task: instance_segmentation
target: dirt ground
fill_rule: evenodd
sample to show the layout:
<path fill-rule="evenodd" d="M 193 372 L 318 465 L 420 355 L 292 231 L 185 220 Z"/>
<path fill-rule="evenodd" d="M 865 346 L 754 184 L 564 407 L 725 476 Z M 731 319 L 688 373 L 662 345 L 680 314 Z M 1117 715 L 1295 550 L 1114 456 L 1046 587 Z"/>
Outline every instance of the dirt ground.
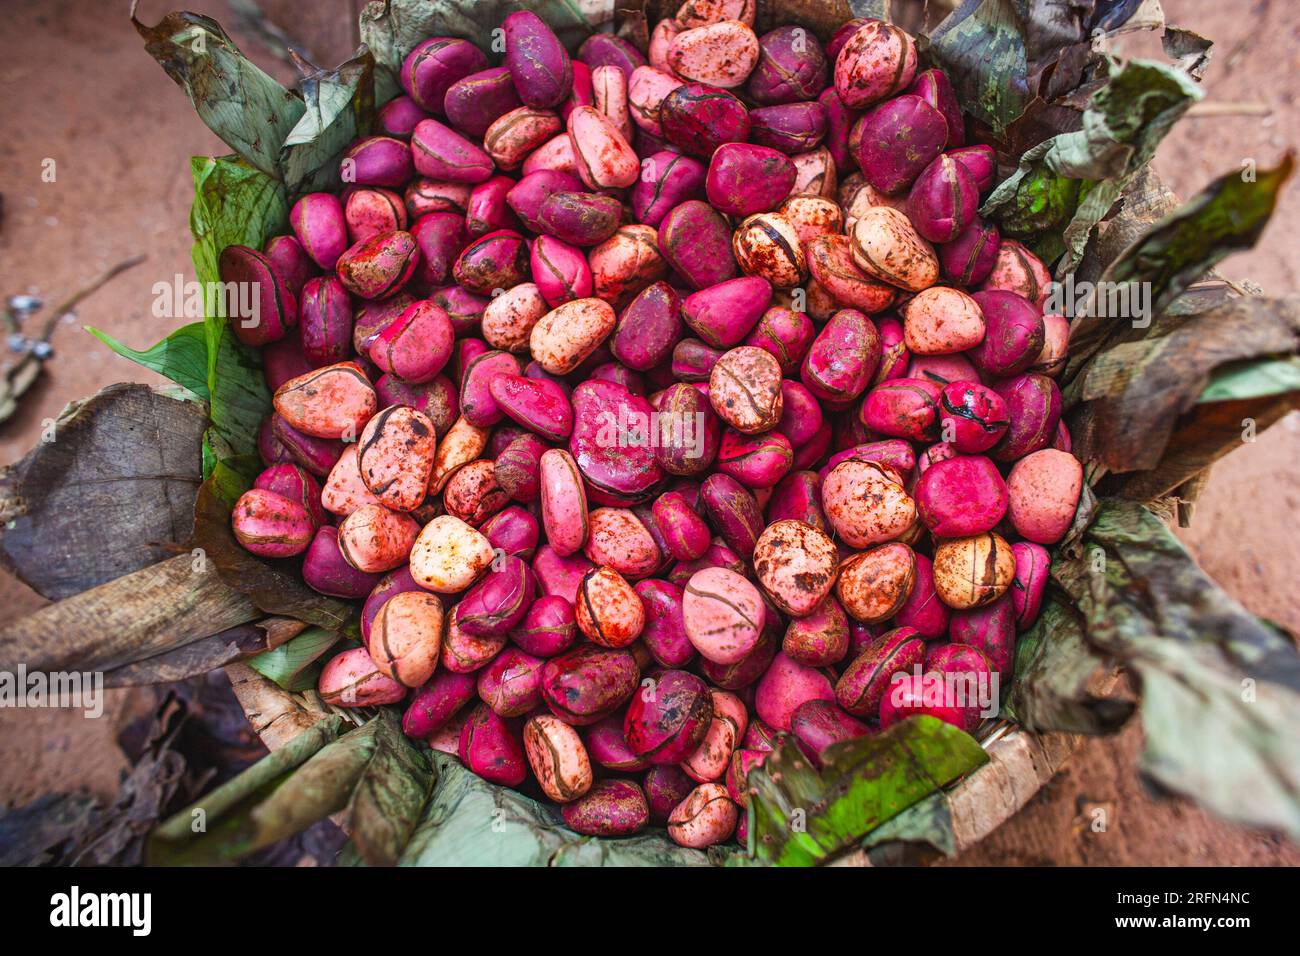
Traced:
<path fill-rule="evenodd" d="M 126 17 L 127 4 L 76 0 L 7 0 L 0 42 L 0 295 L 35 293 L 53 304 L 114 263 L 142 252 L 148 259 L 88 300 L 57 334 L 49 375 L 13 423 L 0 428 L 0 464 L 18 459 L 65 404 L 116 381 L 158 381 L 91 340 L 79 327 L 95 325 L 133 346 L 151 345 L 175 325 L 150 314 L 153 283 L 191 274 L 187 217 L 191 193 L 188 157 L 227 151 L 195 118 L 184 97 L 145 53 Z M 1132 728 L 1115 738 L 1089 741 L 1065 770 L 1013 820 L 955 862 L 959 864 L 1172 865 L 1184 864 L 1300 865 L 1300 846 L 1220 822 L 1184 800 L 1151 799 L 1136 777 L 1141 732 Z M 1225 3 L 1220 0 L 1164 0 L 1169 21 L 1216 39 L 1216 54 L 1205 79 L 1209 103 L 1228 104 L 1216 114 L 1187 119 L 1162 146 L 1155 166 L 1184 197 L 1249 158 L 1270 166 L 1297 137 L 1300 33 L 1283 0 Z M 1204 568 L 1249 608 L 1300 633 L 1300 604 L 1291 570 L 1300 565 L 1300 481 L 1293 466 L 1300 458 L 1300 417 L 1293 415 L 1218 464 L 1191 527 L 1181 535 Z M 115 692 L 99 721 L 62 711 L 0 711 L 0 801 L 13 806 L 46 792 L 84 788 L 103 797 L 112 796 L 125 763 L 113 740 L 119 726 L 149 704 L 142 692 Z M 1300 246 L 1289 239 L 1286 225 L 1300 215 L 1300 188 L 1293 184 L 1260 249 L 1228 259 L 1220 271 L 1272 291 L 1300 289 Z M 291 70 L 240 28 L 224 0 L 190 4 L 219 20 L 258 63 L 284 81 Z M 0 573 L 0 604 L 12 615 L 29 613 L 44 602 L 22 585 Z M 330 64 L 351 52 L 346 32 L 326 31 L 306 40 Z M 145 0 L 139 16 L 148 24 L 181 5 Z M 1111 825 L 1101 834 L 1083 824 L 1093 806 L 1106 807 Z M 1125 51 L 1158 51 L 1146 41 L 1124 44 Z M 48 159 L 55 161 L 55 182 L 41 180 Z M 346 12 L 353 2 L 318 3 Z"/>

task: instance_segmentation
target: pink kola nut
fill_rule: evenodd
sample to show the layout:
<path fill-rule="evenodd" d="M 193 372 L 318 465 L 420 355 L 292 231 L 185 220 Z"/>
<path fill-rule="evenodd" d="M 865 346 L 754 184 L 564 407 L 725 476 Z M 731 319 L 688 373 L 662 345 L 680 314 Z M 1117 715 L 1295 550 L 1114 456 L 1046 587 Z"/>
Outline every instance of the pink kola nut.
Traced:
<path fill-rule="evenodd" d="M 940 433 L 948 436 L 956 450 L 963 454 L 976 454 L 992 448 L 1006 432 L 1009 422 L 1006 406 L 1001 396 L 988 387 L 967 381 L 957 381 L 943 388 L 940 405 Z"/>
<path fill-rule="evenodd" d="M 1013 466 L 1007 480 L 1010 501 L 1009 516 L 1017 532 L 1031 541 L 1043 545 L 1055 544 L 1066 534 L 1073 520 L 1082 488 L 1083 476 L 1081 463 L 1070 453 L 1052 448 L 1045 448 L 1024 457 Z"/>
<path fill-rule="evenodd" d="M 403 198 L 390 190 L 378 188 L 358 189 L 348 195 L 344 209 L 350 240 L 354 243 L 383 233 L 406 229 L 408 217 Z"/>
<path fill-rule="evenodd" d="M 672 40 L 667 53 L 667 65 L 681 78 L 725 89 L 740 87 L 749 77 L 758 61 L 760 50 L 758 38 L 749 26 L 739 21 L 725 20 L 680 32 Z"/>
<path fill-rule="evenodd" d="M 566 302 L 591 297 L 594 290 L 592 271 L 586 256 L 577 248 L 551 236 L 541 235 L 534 240 L 530 254 L 530 270 L 537 290 L 544 299 L 549 308 L 554 308 Z"/>
<path fill-rule="evenodd" d="M 310 193 L 299 199 L 290 211 L 290 225 L 305 252 L 322 269 L 333 270 L 339 258 L 349 246 L 347 224 L 342 204 L 336 196 L 326 193 Z"/>
<path fill-rule="evenodd" d="M 760 595 L 756 588 L 742 576 L 725 568 L 707 568 L 693 574 L 686 586 L 683 601 L 684 622 L 692 645 L 706 658 L 718 664 L 732 664 L 742 659 L 754 648 L 761 634 L 765 618 L 765 609 Z"/>
<path fill-rule="evenodd" d="M 1008 488 L 993 462 L 985 456 L 958 456 L 932 465 L 918 480 L 913 490 L 919 517 L 934 536 L 942 538 L 965 537 L 993 530 L 1006 514 L 1008 505 Z"/>
<path fill-rule="evenodd" d="M 353 307 L 348 293 L 336 276 L 331 275 L 308 279 L 302 290 L 299 310 L 302 354 L 311 367 L 315 368 L 344 361 L 350 356 L 353 325 Z M 294 374 L 304 374 L 308 368 Z"/>
<path fill-rule="evenodd" d="M 317 687 L 323 701 L 331 706 L 350 707 L 378 706 L 397 703 L 406 696 L 407 688 L 379 672 L 366 648 L 356 647 L 338 654 L 329 660 L 321 672 Z"/>
<path fill-rule="evenodd" d="M 674 90 L 683 85 L 683 81 L 677 77 L 653 66 L 645 65 L 636 68 L 629 77 L 628 98 L 633 121 L 644 132 L 659 137 L 663 137 L 663 129 L 660 120 L 660 109 L 665 98 Z"/>
<path fill-rule="evenodd" d="M 414 167 L 423 176 L 436 181 L 473 184 L 483 182 L 490 178 L 495 167 L 491 157 L 481 148 L 455 131 L 434 119 L 426 119 L 417 124 L 412 134 L 411 145 Z"/>
<path fill-rule="evenodd" d="M 409 146 L 402 140 L 384 136 L 371 136 L 356 141 L 344 151 L 340 164 L 340 172 L 344 181 L 364 186 L 402 188 L 412 177 L 413 167 Z"/>
<path fill-rule="evenodd" d="M 540 673 L 543 661 L 515 648 L 507 647 L 477 674 L 477 692 L 481 700 L 503 717 L 514 717 L 521 716 L 533 710 L 541 704 L 540 687 Z"/>
<path fill-rule="evenodd" d="M 911 548 L 900 542 L 890 542 L 852 556 L 841 564 L 835 592 L 841 604 L 851 616 L 862 623 L 875 624 L 894 616 L 911 594 L 915 583 L 915 555 Z"/>
<path fill-rule="evenodd" d="M 426 740 L 447 724 L 466 704 L 475 699 L 475 678 L 469 675 L 456 674 L 448 671 L 438 671 L 412 698 L 402 720 L 403 732 L 413 739 Z"/>
<path fill-rule="evenodd" d="M 869 391 L 860 409 L 860 419 L 866 427 L 883 435 L 917 441 L 932 441 L 938 437 L 938 404 L 942 389 L 934 382 L 920 378 L 900 378 L 883 383 Z"/>
<path fill-rule="evenodd" d="M 649 820 L 649 810 L 645 795 L 634 781 L 611 779 L 597 781 L 586 795 L 564 805 L 561 812 L 567 826 L 576 832 L 599 837 L 619 837 L 632 835 L 645 828 Z"/>
<path fill-rule="evenodd" d="M 414 510 L 425 498 L 436 447 L 436 437 L 433 424 L 424 414 L 404 406 L 390 406 L 375 416 L 362 432 L 358 444 L 358 465 L 363 482 L 380 503 L 393 510 L 407 512 Z"/>
<path fill-rule="evenodd" d="M 832 200 L 814 196 L 791 196 L 779 207 L 778 212 L 791 224 L 802 247 L 813 239 L 823 235 L 840 235 L 843 230 L 843 215 L 839 206 Z"/>
<path fill-rule="evenodd" d="M 790 441 L 783 433 L 772 431 L 759 435 L 745 435 L 729 429 L 723 434 L 716 462 L 719 471 L 732 477 L 749 488 L 758 489 L 772 488 L 790 469 L 793 459 L 793 449 Z"/>
<path fill-rule="evenodd" d="M 836 312 L 814 340 L 802 364 L 801 379 L 809 391 L 833 408 L 845 408 L 866 389 L 874 374 L 881 355 L 881 337 L 876 327 L 860 310 L 844 309 Z"/>
<path fill-rule="evenodd" d="M 671 356 L 673 347 L 681 337 L 683 324 L 680 313 L 680 296 L 667 282 L 657 281 L 640 291 L 619 314 L 615 328 L 609 339 L 609 347 L 615 358 L 628 368 L 638 371 L 647 371 L 660 365 Z"/>
<path fill-rule="evenodd" d="M 565 375 L 577 368 L 605 340 L 616 325 L 616 315 L 609 303 L 597 298 L 583 298 L 564 303 L 541 318 L 534 327 L 530 336 L 530 347 L 533 358 L 546 371 L 556 375 Z"/>
<path fill-rule="evenodd" d="M 1012 545 L 1014 564 L 1013 584 L 1010 591 L 1018 629 L 1023 631 L 1031 627 L 1038 617 L 1048 581 L 1051 557 L 1046 548 L 1033 542 L 1017 542 Z"/>
<path fill-rule="evenodd" d="M 821 670 L 798 663 L 783 653 L 777 653 L 770 666 L 759 681 L 754 700 L 755 712 L 762 721 L 777 731 L 790 731 L 792 716 L 799 706 L 810 700 L 835 701 L 834 689 L 828 677 Z"/>
<path fill-rule="evenodd" d="M 569 399 L 560 385 L 549 380 L 509 374 L 496 374 L 488 383 L 489 390 L 499 409 L 506 415 L 521 425 L 552 441 L 564 441 L 572 433 L 573 415 Z"/>
<path fill-rule="evenodd" d="M 377 403 L 375 392 L 360 365 L 353 362 L 343 362 L 310 372 L 287 382 L 276 391 L 273 402 L 276 410 L 290 426 L 308 435 L 323 438 L 356 437 L 375 411 Z"/>
<path fill-rule="evenodd" d="M 858 110 L 887 97 L 894 96 L 909 86 L 915 76 L 917 59 L 915 45 L 905 31 L 881 20 L 869 19 L 844 42 L 835 59 L 834 82 L 837 93 L 847 106 Z"/>
<path fill-rule="evenodd" d="M 335 515 L 346 516 L 364 505 L 381 504 L 379 499 L 366 486 L 360 471 L 358 445 L 353 444 L 348 446 L 330 471 L 321 493 L 321 503 L 325 509 Z"/>
<path fill-rule="evenodd" d="M 820 288 L 829 299 L 825 315 L 817 318 L 826 319 L 836 308 L 851 307 L 873 314 L 892 306 L 898 295 L 898 288 L 862 270 L 855 261 L 855 253 L 848 237 L 834 235 L 823 235 L 811 239 L 805 247 L 805 257 L 816 288 Z M 809 289 L 808 310 L 813 313 L 813 289 Z"/>
<path fill-rule="evenodd" d="M 283 496 L 302 505 L 307 511 L 314 526 L 318 527 L 326 521 L 326 515 L 321 502 L 321 487 L 317 479 L 299 465 L 288 463 L 277 463 L 266 468 L 254 481 L 254 488 L 270 491 Z"/>
<path fill-rule="evenodd" d="M 787 156 L 772 148 L 743 143 L 730 143 L 719 147 L 711 157 L 705 184 L 709 202 L 721 212 L 738 217 L 773 210 L 789 196 L 796 177 L 794 165 Z"/>
<path fill-rule="evenodd" d="M 996 261 L 990 274 L 981 287 L 981 291 L 1002 290 L 1017 294 L 1035 304 L 1041 310 L 1044 306 L 1050 291 L 1051 275 L 1042 261 L 1019 242 L 1011 239 L 1004 239 L 999 247 Z"/>
<path fill-rule="evenodd" d="M 735 832 L 738 818 L 737 806 L 726 796 L 726 790 L 720 783 L 702 783 L 691 791 L 690 795 L 673 810 L 668 821 L 668 834 L 673 841 L 683 846 L 699 849 L 724 842 Z"/>
<path fill-rule="evenodd" d="M 930 708 L 936 704 L 958 721 L 955 725 L 971 734 L 976 730 L 983 718 L 982 712 L 985 700 L 996 711 L 999 696 L 993 692 L 993 674 L 996 669 L 982 649 L 955 642 L 934 645 L 928 651 L 924 667 L 927 675 L 937 673 L 945 678 L 942 693 L 922 698 L 922 708 Z"/>
<path fill-rule="evenodd" d="M 384 603 L 373 623 L 368 647 L 378 670 L 408 688 L 418 687 L 428 681 L 436 669 L 440 657 L 443 627 L 443 608 L 437 596 L 426 592 L 405 592 L 395 595 Z"/>
<path fill-rule="evenodd" d="M 569 453 L 561 449 L 552 449 L 543 454 L 540 464 L 542 517 L 548 540 L 557 553 L 564 557 L 582 550 L 588 534 L 588 515 L 586 495 L 577 465 Z"/>
<path fill-rule="evenodd" d="M 586 186 L 592 189 L 629 188 L 635 183 L 640 171 L 640 163 L 636 154 L 610 118 L 593 106 L 579 106 L 569 115 L 567 127 L 573 145 L 578 174 Z"/>
<path fill-rule="evenodd" d="M 712 703 L 713 715 L 704 738 L 695 751 L 681 762 L 681 767 L 693 780 L 700 782 L 721 781 L 730 765 L 733 754 L 748 725 L 748 716 L 744 703 L 736 695 L 712 688 L 709 692 Z"/>
<path fill-rule="evenodd" d="M 458 753 L 460 759 L 471 771 L 489 782 L 511 787 L 520 785 L 527 777 L 528 761 L 525 755 L 525 750 L 510 723 L 485 705 L 481 705 L 472 711 L 460 731 Z"/>
<path fill-rule="evenodd" d="M 783 375 L 790 376 L 797 370 L 817 334 L 816 328 L 806 314 L 776 304 L 766 310 L 743 344 L 762 348 L 772 353 L 779 363 Z M 815 405 L 816 401 L 809 393 L 808 398 Z M 789 390 L 785 394 L 789 406 Z M 816 414 L 820 416 L 820 405 Z"/>
<path fill-rule="evenodd" d="M 796 520 L 781 520 L 771 524 L 763 531 L 755 547 L 753 561 L 758 580 L 768 595 L 781 611 L 797 618 L 810 615 L 832 591 L 838 568 L 838 556 L 834 545 L 826 533 Z"/>
<path fill-rule="evenodd" d="M 574 412 L 574 428 L 569 443 L 569 449 L 593 500 L 599 504 L 627 506 L 649 502 L 664 475 L 656 461 L 650 430 L 657 420 L 653 417 L 654 409 L 646 399 L 619 382 L 593 377 L 577 386 L 570 397 Z"/>
<path fill-rule="evenodd" d="M 901 307 L 904 323 L 905 342 L 909 351 L 916 355 L 940 355 L 962 352 L 977 346 L 984 340 L 986 328 L 984 315 L 977 301 L 970 296 L 956 289 L 936 286 L 923 290 Z"/>
<path fill-rule="evenodd" d="M 429 300 L 421 300 L 414 303 L 395 320 L 384 327 L 371 345 L 368 354 L 371 360 L 382 370 L 413 384 L 420 384 L 432 380 L 443 370 L 451 356 L 454 339 L 454 332 L 449 318 L 444 310 Z"/>
<path fill-rule="evenodd" d="M 914 556 L 915 566 L 915 583 L 909 596 L 896 613 L 894 621 L 900 627 L 910 627 L 923 639 L 932 640 L 945 636 L 949 629 L 951 611 L 939 598 L 934 587 L 932 562 L 930 558 L 917 552 Z"/>
<path fill-rule="evenodd" d="M 738 431 L 747 434 L 755 434 L 770 430 L 779 422 L 784 408 L 779 364 L 769 352 L 752 346 L 740 346 L 727 352 L 717 361 L 709 375 L 709 400 L 719 417 Z"/>
<path fill-rule="evenodd" d="M 501 229 L 518 230 L 522 224 L 506 202 L 506 196 L 515 183 L 509 176 L 497 175 L 473 188 L 466 214 L 466 228 L 469 236 L 475 238 Z"/>
<path fill-rule="evenodd" d="M 306 550 L 311 542 L 315 528 L 310 515 L 303 505 L 275 492 L 254 488 L 241 495 L 232 511 L 232 525 L 236 539 L 247 550 L 260 556 L 277 558 L 294 556 Z"/>
<path fill-rule="evenodd" d="M 405 190 L 404 197 L 409 217 L 413 221 L 432 212 L 456 212 L 463 216 L 467 208 L 472 189 L 471 185 L 466 183 L 441 182 L 420 177 L 414 180 Z"/>
<path fill-rule="evenodd" d="M 347 516 L 339 526 L 339 548 L 348 564 L 363 572 L 381 572 L 396 568 L 407 560 L 420 529 L 419 524 L 407 515 L 394 512 L 380 505 L 372 504 L 362 506 Z"/>
<path fill-rule="evenodd" d="M 451 612 L 442 652 L 441 663 L 443 668 L 458 673 L 473 673 L 485 666 L 501 652 L 506 642 L 506 637 L 502 635 L 481 636 L 468 633 L 459 626 L 459 610 L 455 606 Z"/>
<path fill-rule="evenodd" d="M 486 429 L 500 422 L 504 414 L 490 394 L 490 382 L 497 376 L 518 374 L 520 368 L 518 359 L 510 353 L 497 350 L 491 350 L 475 357 L 464 366 L 459 393 L 462 414 L 470 424 Z"/>
<path fill-rule="evenodd" d="M 823 480 L 822 501 L 826 516 L 838 537 L 852 548 L 859 549 L 899 538 L 911 527 L 916 518 L 916 503 L 907 493 L 896 471 L 873 461 L 850 458 L 833 467 Z"/>
<path fill-rule="evenodd" d="M 938 251 L 944 276 L 963 286 L 977 285 L 985 280 L 993 268 L 1001 240 L 997 227 L 985 222 L 977 216 L 952 240 L 943 244 Z"/>
<path fill-rule="evenodd" d="M 592 70 L 592 89 L 593 105 L 612 122 L 615 128 L 627 143 L 632 143 L 636 130 L 631 117 L 627 94 L 627 74 L 617 66 L 609 65 L 597 65 Z"/>
<path fill-rule="evenodd" d="M 655 537 L 634 511 L 623 508 L 601 507 L 589 513 L 589 533 L 584 553 L 596 564 L 606 566 L 627 578 L 634 580 L 646 577 L 653 573 L 663 562 Z"/>

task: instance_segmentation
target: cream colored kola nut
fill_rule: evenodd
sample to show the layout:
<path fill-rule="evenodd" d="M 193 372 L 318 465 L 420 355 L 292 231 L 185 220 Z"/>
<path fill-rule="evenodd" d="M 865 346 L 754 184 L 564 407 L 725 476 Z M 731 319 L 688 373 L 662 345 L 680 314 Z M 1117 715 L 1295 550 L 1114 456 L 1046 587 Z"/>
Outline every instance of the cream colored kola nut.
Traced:
<path fill-rule="evenodd" d="M 528 720 L 523 730 L 524 746 L 528 761 L 542 789 L 550 799 L 558 803 L 568 803 L 585 795 L 592 785 L 593 775 L 590 759 L 579 735 L 571 726 L 552 715 L 538 715 Z"/>
<path fill-rule="evenodd" d="M 977 346 L 984 339 L 986 327 L 983 314 L 978 304 L 972 297 L 958 289 L 942 286 L 933 286 L 918 293 L 900 308 L 904 321 L 904 337 L 907 348 L 915 355 L 937 355 L 961 352 Z"/>
<path fill-rule="evenodd" d="M 435 673 L 441 652 L 444 618 L 443 606 L 437 595 L 419 591 L 397 593 L 383 603 L 371 626 L 368 648 L 378 670 L 407 688 L 422 686 Z"/>
<path fill-rule="evenodd" d="M 742 271 L 747 275 L 762 277 L 777 288 L 792 288 L 800 284 L 806 276 L 806 261 L 796 229 L 785 217 L 776 213 L 758 213 L 745 219 L 735 231 L 732 240 L 733 252 Z"/>
<path fill-rule="evenodd" d="M 583 298 L 564 303 L 541 318 L 533 328 L 530 338 L 530 348 L 533 359 L 546 371 L 555 375 L 565 375 L 577 368 L 606 338 L 613 330 L 616 323 L 616 315 L 611 305 L 599 298 Z"/>
<path fill-rule="evenodd" d="M 709 399 L 718 415 L 728 424 L 744 434 L 756 434 L 771 430 L 780 422 L 784 406 L 781 385 L 781 368 L 775 357 L 764 349 L 752 346 L 741 346 L 726 352 L 715 364 L 709 377 Z"/>
<path fill-rule="evenodd" d="M 430 496 L 441 492 L 454 473 L 466 464 L 478 458 L 486 446 L 491 429 L 473 426 L 462 415 L 453 424 L 437 448 L 428 489 Z"/>
<path fill-rule="evenodd" d="M 627 76 L 621 68 L 611 65 L 596 67 L 592 72 L 593 96 L 595 107 L 606 116 L 626 141 L 631 143 L 634 133 L 634 126 L 631 116 L 628 98 L 628 87 Z"/>
<path fill-rule="evenodd" d="M 758 39 L 752 28 L 738 20 L 725 20 L 681 32 L 673 38 L 667 54 L 668 64 L 677 75 L 687 80 L 725 89 L 732 89 L 743 85 L 758 62 L 760 47 Z"/>
<path fill-rule="evenodd" d="M 894 616 L 905 603 L 912 592 L 916 579 L 915 554 L 909 546 L 900 542 L 890 542 L 852 556 L 842 563 L 835 588 L 836 596 L 847 613 L 861 623 L 872 624 L 884 621 Z"/>
<path fill-rule="evenodd" d="M 437 593 L 452 594 L 468 588 L 490 565 L 494 557 L 493 547 L 485 536 L 463 520 L 450 515 L 442 515 L 429 522 L 419 534 L 410 552 L 410 574 L 420 586 Z"/>
<path fill-rule="evenodd" d="M 424 501 L 435 455 L 436 437 L 434 424 L 425 414 L 407 406 L 395 405 L 383 410 L 368 422 L 358 441 L 358 464 L 362 480 L 368 490 L 385 506 L 396 511 L 411 512 Z"/>
<path fill-rule="evenodd" d="M 941 541 L 934 551 L 933 574 L 935 591 L 943 602 L 954 609 L 962 610 L 989 604 L 1005 594 L 1013 580 L 1015 572 L 1015 558 L 1010 545 L 996 533 L 989 532 L 975 536 Z"/>
<path fill-rule="evenodd" d="M 825 514 L 840 539 L 853 548 L 864 548 L 879 543 L 896 539 L 908 532 L 917 517 L 915 502 L 907 493 L 899 474 L 893 469 L 874 461 L 850 458 L 840 463 L 827 474 L 823 483 L 822 498 Z"/>
<path fill-rule="evenodd" d="M 798 520 L 784 519 L 772 523 L 758 539 L 753 556 L 754 567 L 760 584 L 780 610 L 796 618 L 811 614 L 830 592 L 836 579 L 838 555 L 834 544 L 826 534 Z"/>
<path fill-rule="evenodd" d="M 855 264 L 869 275 L 909 291 L 918 292 L 934 284 L 939 277 L 939 262 L 933 247 L 917 233 L 904 213 L 887 206 L 876 206 L 864 210 L 854 223 L 850 237 L 850 249 Z"/>
<path fill-rule="evenodd" d="M 346 445 L 342 454 L 331 470 L 321 492 L 321 503 L 325 509 L 335 515 L 346 516 L 366 505 L 381 504 L 380 500 L 366 487 L 360 471 L 358 444 Z"/>
<path fill-rule="evenodd" d="M 590 189 L 626 188 L 636 183 L 640 170 L 639 158 L 611 119 L 594 106 L 577 106 L 568 118 L 568 131 L 573 143 L 579 176 Z"/>
<path fill-rule="evenodd" d="M 532 330 L 550 308 L 535 283 L 526 282 L 504 291 L 492 298 L 484 310 L 481 325 L 483 338 L 494 348 L 517 353 L 526 352 L 529 347 Z"/>
<path fill-rule="evenodd" d="M 778 209 L 779 214 L 785 218 L 794 229 L 799 240 L 801 250 L 803 244 L 821 235 L 837 235 L 843 232 L 843 215 L 837 203 L 830 199 L 820 196 L 791 196 Z"/>
<path fill-rule="evenodd" d="M 724 841 L 734 832 L 738 817 L 738 806 L 730 800 L 723 785 L 715 782 L 699 784 L 671 813 L 667 827 L 670 837 L 679 845 L 701 849 Z"/>
<path fill-rule="evenodd" d="M 829 199 L 836 196 L 838 185 L 838 179 L 833 154 L 824 146 L 811 151 L 794 155 L 790 157 L 796 171 L 795 182 L 791 189 L 791 196 L 821 197 Z"/>

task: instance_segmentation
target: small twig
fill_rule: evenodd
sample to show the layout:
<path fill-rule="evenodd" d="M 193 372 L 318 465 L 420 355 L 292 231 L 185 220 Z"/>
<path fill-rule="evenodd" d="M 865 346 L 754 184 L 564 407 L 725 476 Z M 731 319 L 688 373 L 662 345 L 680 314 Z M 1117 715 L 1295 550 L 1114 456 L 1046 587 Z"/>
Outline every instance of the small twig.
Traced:
<path fill-rule="evenodd" d="M 60 320 L 77 306 L 82 301 L 118 275 L 143 262 L 146 257 L 142 254 L 122 261 L 113 266 L 57 306 L 49 315 L 42 330 L 40 341 L 48 341 L 55 331 Z"/>
<path fill-rule="evenodd" d="M 1263 116 L 1272 115 L 1273 107 L 1263 103 L 1233 102 L 1202 102 L 1193 105 L 1187 111 L 1185 115 L 1190 118 L 1216 118 L 1234 116 Z"/>

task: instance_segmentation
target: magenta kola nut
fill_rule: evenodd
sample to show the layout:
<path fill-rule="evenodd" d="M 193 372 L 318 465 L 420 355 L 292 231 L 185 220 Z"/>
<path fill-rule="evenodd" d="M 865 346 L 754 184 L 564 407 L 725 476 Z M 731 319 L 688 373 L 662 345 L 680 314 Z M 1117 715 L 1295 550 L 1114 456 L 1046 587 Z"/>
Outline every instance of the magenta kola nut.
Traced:
<path fill-rule="evenodd" d="M 703 740 L 713 715 L 712 701 L 704 681 L 692 674 L 679 670 L 667 670 L 645 682 L 633 696 L 624 719 L 624 736 L 633 752 L 655 764 L 677 764 L 694 752 Z"/>
<path fill-rule="evenodd" d="M 555 108 L 565 99 L 573 85 L 573 66 L 565 47 L 542 19 L 530 11 L 521 11 L 510 14 L 502 23 L 505 41 L 505 64 L 509 69 L 517 92 L 524 103 L 530 106 L 543 108 Z"/>

